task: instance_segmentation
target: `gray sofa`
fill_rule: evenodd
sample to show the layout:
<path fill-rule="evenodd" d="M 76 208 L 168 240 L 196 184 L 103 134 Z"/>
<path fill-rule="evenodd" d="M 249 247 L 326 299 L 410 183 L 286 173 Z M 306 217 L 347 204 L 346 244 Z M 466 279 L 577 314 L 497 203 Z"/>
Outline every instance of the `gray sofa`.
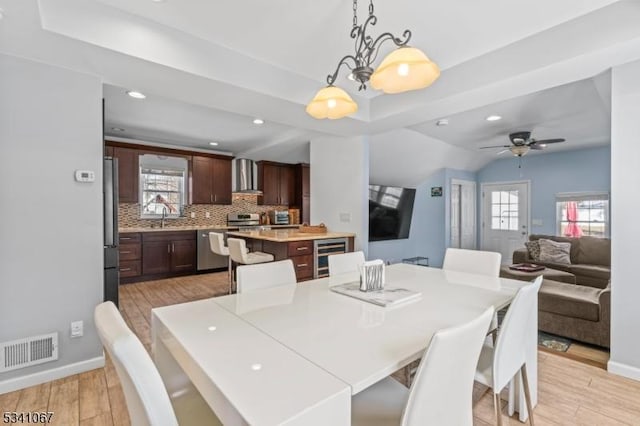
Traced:
<path fill-rule="evenodd" d="M 571 264 L 544 263 L 531 259 L 526 248 L 516 250 L 513 254 L 513 263 L 538 263 L 550 268 L 574 274 L 576 278 L 575 284 L 544 279 L 539 294 L 539 329 L 546 332 L 605 347 L 610 347 L 610 240 L 591 237 L 573 238 L 539 235 L 531 235 L 530 240 L 542 238 L 571 243 Z"/>

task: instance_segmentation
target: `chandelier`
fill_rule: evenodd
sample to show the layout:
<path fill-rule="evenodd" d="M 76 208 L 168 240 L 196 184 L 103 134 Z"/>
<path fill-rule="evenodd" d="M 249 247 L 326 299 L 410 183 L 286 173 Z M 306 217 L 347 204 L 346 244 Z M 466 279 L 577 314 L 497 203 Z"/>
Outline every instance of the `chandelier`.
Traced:
<path fill-rule="evenodd" d="M 425 88 L 432 84 L 440 76 L 440 71 L 437 65 L 433 62 L 419 49 L 408 46 L 411 35 L 411 30 L 405 30 L 401 37 L 396 37 L 387 31 L 375 38 L 367 34 L 368 27 L 376 25 L 377 19 L 374 13 L 373 0 L 370 0 L 368 17 L 363 24 L 358 25 L 357 12 L 357 0 L 353 0 L 353 26 L 350 33 L 350 37 L 355 40 L 355 53 L 344 56 L 339 62 L 334 73 L 327 76 L 327 86 L 319 90 L 311 102 L 307 105 L 306 112 L 316 119 L 339 119 L 354 113 L 358 110 L 358 106 L 346 91 L 334 85 L 340 70 L 343 65 L 351 70 L 350 79 L 359 83 L 359 90 L 366 90 L 368 81 L 375 90 L 381 90 L 386 93 L 398 93 Z M 386 56 L 374 72 L 372 65 L 377 58 L 381 45 L 388 40 L 392 41 L 398 48 Z"/>

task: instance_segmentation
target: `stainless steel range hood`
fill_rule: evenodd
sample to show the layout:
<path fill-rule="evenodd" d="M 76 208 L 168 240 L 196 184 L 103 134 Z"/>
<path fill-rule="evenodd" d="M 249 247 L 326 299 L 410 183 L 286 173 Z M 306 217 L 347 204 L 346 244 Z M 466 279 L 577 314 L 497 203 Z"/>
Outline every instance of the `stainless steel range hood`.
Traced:
<path fill-rule="evenodd" d="M 251 159 L 240 158 L 235 160 L 236 179 L 235 184 L 234 193 L 251 194 L 261 195 L 262 191 L 257 190 L 257 183 L 256 176 L 254 176 L 254 163 Z"/>

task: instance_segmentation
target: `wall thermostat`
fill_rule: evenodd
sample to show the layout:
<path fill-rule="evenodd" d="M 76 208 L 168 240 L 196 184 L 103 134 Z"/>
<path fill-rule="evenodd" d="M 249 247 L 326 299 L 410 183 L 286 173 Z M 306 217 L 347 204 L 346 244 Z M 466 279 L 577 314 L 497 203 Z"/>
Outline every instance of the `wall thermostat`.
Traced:
<path fill-rule="evenodd" d="M 93 171 L 87 170 L 76 170 L 75 173 L 75 180 L 79 182 L 94 182 L 95 180 L 95 174 Z"/>

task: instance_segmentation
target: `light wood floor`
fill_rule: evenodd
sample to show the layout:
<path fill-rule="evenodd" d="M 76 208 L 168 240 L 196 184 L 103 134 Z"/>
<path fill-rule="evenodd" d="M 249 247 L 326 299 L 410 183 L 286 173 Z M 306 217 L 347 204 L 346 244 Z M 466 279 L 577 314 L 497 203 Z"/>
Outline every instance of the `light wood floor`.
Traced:
<path fill-rule="evenodd" d="M 640 383 L 612 375 L 599 368 L 545 352 L 539 351 L 539 403 L 534 412 L 536 425 L 640 425 Z M 53 424 L 66 426 L 81 425 L 130 425 L 121 387 L 112 364 L 108 361 L 106 367 L 14 392 L 0 395 L 0 413 L 8 411 L 30 412 L 37 411 L 54 411 Z M 226 272 L 126 285 L 121 287 L 120 308 L 126 321 L 146 346 L 150 349 L 150 308 L 205 298 L 225 293 L 227 289 Z M 479 385 L 474 390 L 474 425 L 495 425 L 491 394 Z M 520 425 L 518 421 L 503 414 L 504 425 Z"/>

